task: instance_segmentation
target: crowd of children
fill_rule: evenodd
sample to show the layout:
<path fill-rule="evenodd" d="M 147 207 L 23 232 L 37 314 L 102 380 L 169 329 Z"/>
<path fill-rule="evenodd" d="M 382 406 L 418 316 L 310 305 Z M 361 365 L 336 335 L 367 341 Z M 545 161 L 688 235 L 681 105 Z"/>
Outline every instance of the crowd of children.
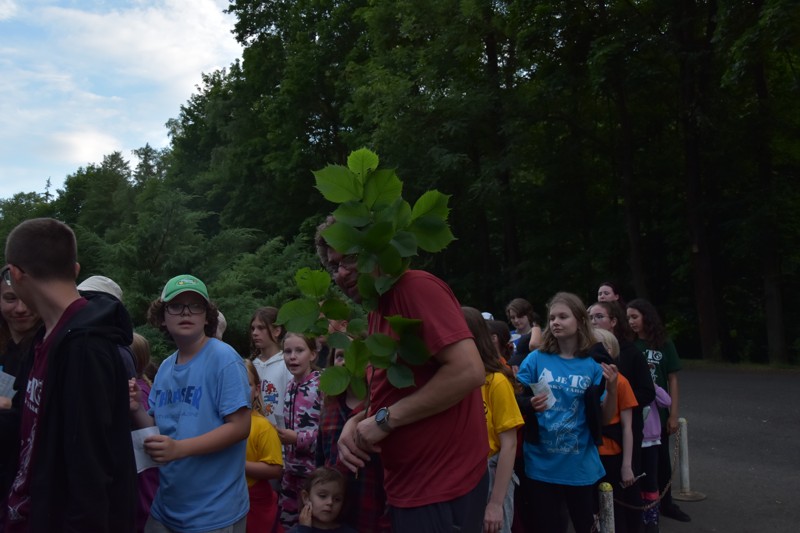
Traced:
<path fill-rule="evenodd" d="M 170 279 L 148 310 L 148 322 L 169 336 L 178 349 L 161 364 L 153 380 L 144 375 L 150 361 L 150 348 L 145 338 L 135 334 L 131 348 L 136 374 L 128 381 L 131 428 L 151 428 L 143 449 L 158 467 L 139 472 L 136 531 L 332 532 L 390 532 L 380 455 L 376 452 L 356 475 L 338 462 L 338 440 L 346 421 L 366 408 L 350 388 L 336 397 L 321 394 L 317 341 L 276 324 L 277 308 L 257 308 L 250 321 L 251 355 L 246 359 L 217 337 L 219 313 L 202 280 L 187 274 Z M 603 479 L 612 483 L 617 501 L 615 528 L 617 532 L 658 531 L 658 505 L 638 510 L 658 499 L 665 484 L 666 437 L 677 427 L 677 375 L 681 365 L 652 304 L 636 299 L 623 308 L 612 285 L 605 283 L 598 293 L 599 301 L 588 309 L 576 295 L 559 292 L 549 302 L 543 328 L 530 303 L 518 298 L 509 303 L 506 315 L 517 330 L 511 336 L 508 326 L 470 307 L 461 308 L 484 364 L 485 378 L 482 393 L 488 436 L 489 493 L 483 516 L 483 532 L 564 531 L 569 519 L 578 533 L 596 529 L 596 486 Z M 21 352 L 41 323 L 14 295 L 9 282 L 0 283 L 4 370 L 19 377 Z M 17 442 L 4 431 L 0 459 L 0 532 L 4 531 L 7 494 L 16 468 Z M 0 424 L 10 424 L 11 400 L 0 396 Z M 326 364 L 343 365 L 342 351 L 331 349 Z M 668 500 L 664 515 L 688 519 Z"/>

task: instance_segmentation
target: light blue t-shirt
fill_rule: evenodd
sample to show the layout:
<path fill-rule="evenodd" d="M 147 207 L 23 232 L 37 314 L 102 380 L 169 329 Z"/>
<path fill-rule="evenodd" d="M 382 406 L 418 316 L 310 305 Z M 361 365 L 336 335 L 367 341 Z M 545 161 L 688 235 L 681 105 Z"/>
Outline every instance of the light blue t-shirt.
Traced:
<path fill-rule="evenodd" d="M 225 417 L 250 404 L 250 388 L 243 359 L 228 345 L 212 337 L 197 355 L 185 364 L 177 364 L 177 351 L 164 361 L 158 371 L 149 396 L 151 408 L 149 412 L 154 418 L 161 434 L 180 440 L 202 435 L 222 425 Z M 151 508 L 151 516 L 171 529 L 189 532 L 198 532 L 224 528 L 236 522 L 246 515 L 249 509 L 249 499 L 245 476 L 246 438 L 225 449 L 214 453 L 190 457 L 168 463 L 160 468 L 160 484 Z"/>
<path fill-rule="evenodd" d="M 540 444 L 523 443 L 525 474 L 530 478 L 549 483 L 574 486 L 590 485 L 596 482 L 605 474 L 597 448 L 592 439 L 586 420 L 584 394 L 589 385 L 601 383 L 602 367 L 590 357 L 569 359 L 536 350 L 528 355 L 520 366 L 517 378 L 522 384 L 533 384 L 544 376 L 557 400 L 554 406 L 536 415 L 539 423 Z"/>

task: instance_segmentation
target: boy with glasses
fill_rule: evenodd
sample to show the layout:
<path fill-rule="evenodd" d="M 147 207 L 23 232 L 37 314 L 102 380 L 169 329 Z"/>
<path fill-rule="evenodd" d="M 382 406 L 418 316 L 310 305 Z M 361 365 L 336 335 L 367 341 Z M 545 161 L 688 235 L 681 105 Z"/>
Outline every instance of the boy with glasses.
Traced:
<path fill-rule="evenodd" d="M 39 218 L 22 222 L 8 235 L 5 251 L 7 266 L 2 275 L 22 301 L 42 318 L 44 325 L 35 338 L 21 411 L 19 466 L 8 498 L 6 531 L 10 533 L 21 531 L 132 531 L 136 495 L 135 472 L 128 415 L 127 376 L 116 346 L 132 342 L 131 320 L 122 304 L 113 297 L 98 295 L 88 300 L 79 294 L 75 283 L 79 270 L 75 235 L 69 227 L 55 219 Z"/>
<path fill-rule="evenodd" d="M 218 322 L 218 310 L 209 298 L 206 285 L 193 275 L 179 275 L 167 281 L 160 298 L 152 302 L 148 314 L 149 323 L 170 335 L 178 349 L 163 362 L 155 378 L 149 397 L 150 410 L 143 407 L 135 380 L 131 380 L 131 412 L 137 427 L 158 426 L 160 434 L 145 439 L 145 451 L 157 462 L 162 463 L 159 488 L 151 507 L 151 516 L 145 527 L 145 532 L 192 531 L 244 532 L 249 503 L 248 489 L 245 480 L 246 440 L 250 431 L 250 388 L 243 360 L 232 347 L 215 338 Z"/>

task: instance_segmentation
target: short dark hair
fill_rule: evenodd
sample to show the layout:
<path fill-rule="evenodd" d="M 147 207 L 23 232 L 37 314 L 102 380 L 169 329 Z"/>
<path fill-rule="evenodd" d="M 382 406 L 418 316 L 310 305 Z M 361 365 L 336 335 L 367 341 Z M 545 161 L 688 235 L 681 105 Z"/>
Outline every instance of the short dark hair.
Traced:
<path fill-rule="evenodd" d="M 506 307 L 506 315 L 508 316 L 509 310 L 513 310 L 517 316 L 527 316 L 532 327 L 535 325 L 539 325 L 540 317 L 535 312 L 531 303 L 523 298 L 514 298 Z"/>
<path fill-rule="evenodd" d="M 166 303 L 159 298 L 151 302 L 147 314 L 147 320 L 150 325 L 168 335 L 168 331 L 164 325 L 165 317 L 165 309 Z M 206 302 L 206 315 L 207 323 L 204 327 L 204 332 L 207 337 L 214 338 L 215 336 L 219 320 L 219 312 L 217 306 L 211 301 Z"/>
<path fill-rule="evenodd" d="M 33 278 L 43 280 L 75 281 L 76 277 L 77 249 L 76 237 L 72 229 L 62 222 L 51 218 L 36 218 L 24 221 L 15 227 L 7 237 L 5 250 L 6 262 L 17 267 Z"/>

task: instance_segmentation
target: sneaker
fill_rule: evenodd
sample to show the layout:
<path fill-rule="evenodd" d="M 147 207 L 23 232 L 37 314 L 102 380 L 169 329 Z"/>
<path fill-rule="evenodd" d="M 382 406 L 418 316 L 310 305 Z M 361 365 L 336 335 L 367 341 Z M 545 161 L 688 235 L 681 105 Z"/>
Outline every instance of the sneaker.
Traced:
<path fill-rule="evenodd" d="M 680 509 L 678 505 L 674 504 L 668 507 L 661 507 L 661 514 L 666 517 L 674 519 L 678 521 L 685 522 L 691 522 L 691 517 Z"/>

